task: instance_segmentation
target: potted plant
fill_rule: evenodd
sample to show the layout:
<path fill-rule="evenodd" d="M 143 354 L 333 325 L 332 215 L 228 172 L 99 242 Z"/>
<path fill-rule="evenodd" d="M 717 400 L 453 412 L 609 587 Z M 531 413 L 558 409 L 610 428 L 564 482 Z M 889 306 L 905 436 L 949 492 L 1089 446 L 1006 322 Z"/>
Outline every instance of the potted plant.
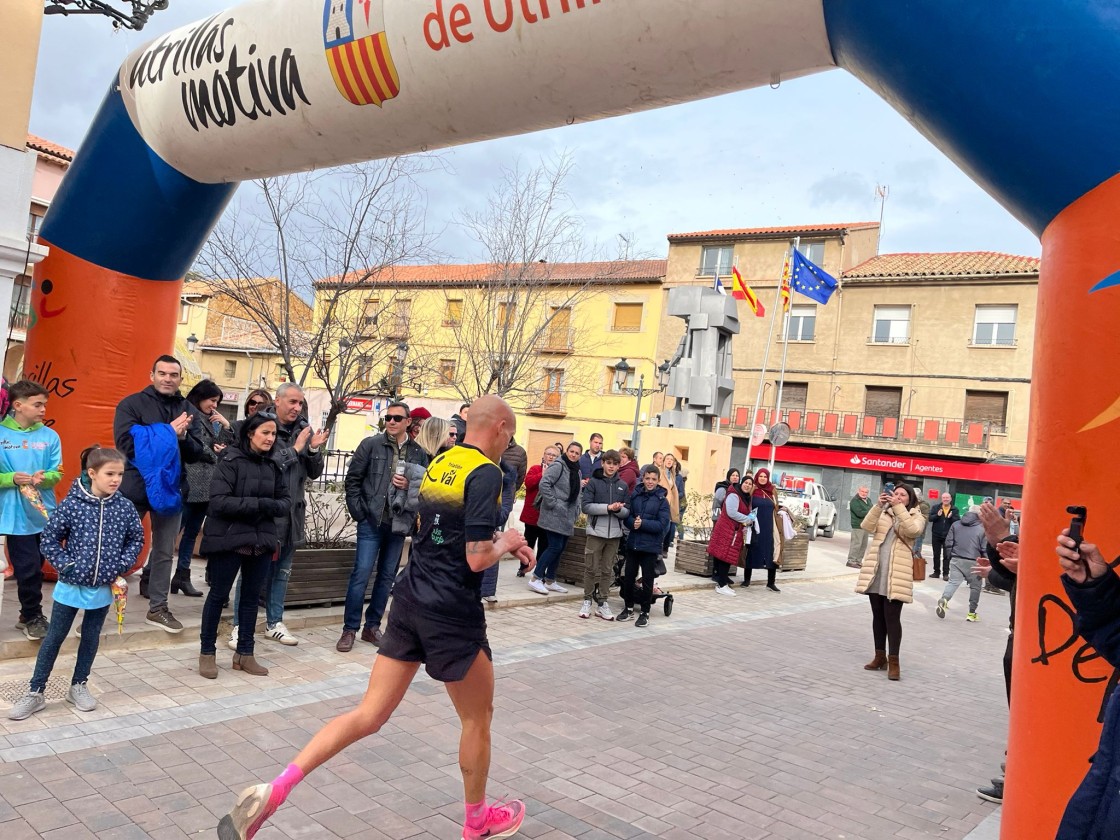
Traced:
<path fill-rule="evenodd" d="M 686 509 L 683 518 L 685 538 L 676 542 L 674 570 L 678 572 L 709 577 L 713 574 L 713 564 L 707 549 L 714 523 L 711 517 L 711 511 L 714 499 L 712 494 L 701 494 L 697 492 L 688 492 Z M 738 573 L 734 566 L 729 574 L 733 577 Z"/>
<path fill-rule="evenodd" d="M 295 552 L 285 603 L 285 607 L 305 605 L 327 606 L 344 602 L 355 557 L 356 525 L 347 512 L 344 494 L 335 482 L 323 488 L 309 487 L 306 492 L 306 545 Z M 365 595 L 368 599 L 373 583 L 372 576 Z"/>

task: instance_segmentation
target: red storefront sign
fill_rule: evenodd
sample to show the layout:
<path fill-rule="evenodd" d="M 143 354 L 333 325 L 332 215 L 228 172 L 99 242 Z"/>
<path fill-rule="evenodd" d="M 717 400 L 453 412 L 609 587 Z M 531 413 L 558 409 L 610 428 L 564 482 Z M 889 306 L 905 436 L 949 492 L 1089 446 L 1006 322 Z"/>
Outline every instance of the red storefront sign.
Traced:
<path fill-rule="evenodd" d="M 1012 484 L 1021 486 L 1024 482 L 1025 468 L 1017 465 L 982 463 L 851 450 L 827 450 L 787 445 L 777 448 L 775 461 L 781 463 L 804 464 L 879 472 L 971 480 L 1003 485 Z M 752 448 L 751 459 L 766 460 L 770 458 L 771 446 L 764 444 Z"/>
<path fill-rule="evenodd" d="M 373 398 L 351 397 L 346 401 L 346 411 L 349 413 L 356 413 L 373 411 L 374 406 L 374 402 Z"/>

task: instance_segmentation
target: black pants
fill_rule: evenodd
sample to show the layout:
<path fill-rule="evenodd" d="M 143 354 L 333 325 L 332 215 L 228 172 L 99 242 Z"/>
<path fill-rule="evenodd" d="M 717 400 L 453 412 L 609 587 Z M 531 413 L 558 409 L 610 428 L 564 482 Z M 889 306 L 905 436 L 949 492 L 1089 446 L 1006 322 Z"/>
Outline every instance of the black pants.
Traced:
<path fill-rule="evenodd" d="M 772 564 L 767 567 L 767 586 L 775 586 L 776 580 L 777 567 Z M 754 569 L 748 563 L 744 569 L 744 579 L 741 585 L 745 587 L 750 585 Z"/>
<path fill-rule="evenodd" d="M 1005 652 L 1003 659 L 1003 666 L 1008 704 L 1010 708 L 1011 696 L 1012 660 L 1013 646 L 1013 631 L 1008 637 Z"/>
<path fill-rule="evenodd" d="M 40 534 L 30 535 L 7 535 L 7 546 L 18 588 L 18 596 L 20 604 L 20 620 L 25 623 L 42 616 L 42 606 L 43 560 L 40 550 Z"/>
<path fill-rule="evenodd" d="M 216 552 L 207 556 L 207 566 L 210 571 L 210 587 L 203 606 L 200 632 L 201 654 L 216 654 L 217 633 L 223 606 L 229 596 L 238 572 L 242 575 L 242 589 L 238 607 L 238 628 L 245 628 L 238 633 L 237 654 L 252 655 L 254 651 L 254 633 L 257 621 L 260 594 L 272 559 L 272 553 L 252 556 L 229 552 Z"/>
<path fill-rule="evenodd" d="M 621 594 L 627 609 L 633 609 L 637 598 L 642 613 L 649 613 L 652 599 L 652 591 L 655 579 L 655 567 L 659 556 L 657 552 L 630 551 L 627 555 Z M 643 585 L 639 591 L 635 592 L 635 583 L 639 567 L 642 573 Z"/>
<path fill-rule="evenodd" d="M 933 567 L 933 575 L 942 575 L 942 567 L 943 565 L 944 578 L 948 576 L 950 569 L 950 557 L 944 548 L 945 544 L 945 536 L 937 536 L 935 533 L 932 537 Z"/>
<path fill-rule="evenodd" d="M 547 532 L 542 529 L 538 526 L 525 523 L 524 533 L 528 547 L 534 551 L 535 556 L 539 557 L 544 550 L 547 544 Z M 525 568 L 525 564 L 521 563 L 520 567 L 523 572 Z"/>
<path fill-rule="evenodd" d="M 713 578 L 717 586 L 728 586 L 731 582 L 730 574 L 731 564 L 724 562 L 713 557 Z"/>
<path fill-rule="evenodd" d="M 886 650 L 889 655 L 898 656 L 902 636 L 901 619 L 901 612 L 904 602 L 891 600 L 878 594 L 869 594 L 873 618 L 873 627 L 874 647 L 875 651 Z"/>

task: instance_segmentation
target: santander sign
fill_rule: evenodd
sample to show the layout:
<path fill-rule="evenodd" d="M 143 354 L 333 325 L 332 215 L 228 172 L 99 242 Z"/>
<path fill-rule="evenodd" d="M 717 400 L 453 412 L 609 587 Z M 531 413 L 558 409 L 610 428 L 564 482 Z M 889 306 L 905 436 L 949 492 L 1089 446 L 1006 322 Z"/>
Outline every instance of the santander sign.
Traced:
<path fill-rule="evenodd" d="M 1020 485 L 1024 482 L 1024 467 L 1012 464 L 996 464 L 962 460 L 916 457 L 906 455 L 846 450 L 818 449 L 787 444 L 776 449 L 776 463 L 805 464 L 943 478 L 952 478 Z M 771 447 L 767 444 L 752 448 L 752 458 L 769 459 Z"/>

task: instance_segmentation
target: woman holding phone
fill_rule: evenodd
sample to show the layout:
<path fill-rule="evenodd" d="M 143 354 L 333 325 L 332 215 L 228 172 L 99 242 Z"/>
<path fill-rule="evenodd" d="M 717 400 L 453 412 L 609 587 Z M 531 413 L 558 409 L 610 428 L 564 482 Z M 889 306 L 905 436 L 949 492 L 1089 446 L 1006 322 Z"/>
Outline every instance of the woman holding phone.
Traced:
<path fill-rule="evenodd" d="M 889 680 L 900 680 L 899 650 L 902 636 L 901 613 L 903 605 L 913 601 L 913 545 L 918 536 L 924 532 L 926 521 L 921 514 L 916 493 L 909 485 L 898 483 L 889 494 L 885 489 L 860 526 L 872 535 L 872 542 L 862 562 L 855 591 L 869 596 L 873 619 L 874 658 L 864 666 L 865 670 L 886 670 Z"/>

